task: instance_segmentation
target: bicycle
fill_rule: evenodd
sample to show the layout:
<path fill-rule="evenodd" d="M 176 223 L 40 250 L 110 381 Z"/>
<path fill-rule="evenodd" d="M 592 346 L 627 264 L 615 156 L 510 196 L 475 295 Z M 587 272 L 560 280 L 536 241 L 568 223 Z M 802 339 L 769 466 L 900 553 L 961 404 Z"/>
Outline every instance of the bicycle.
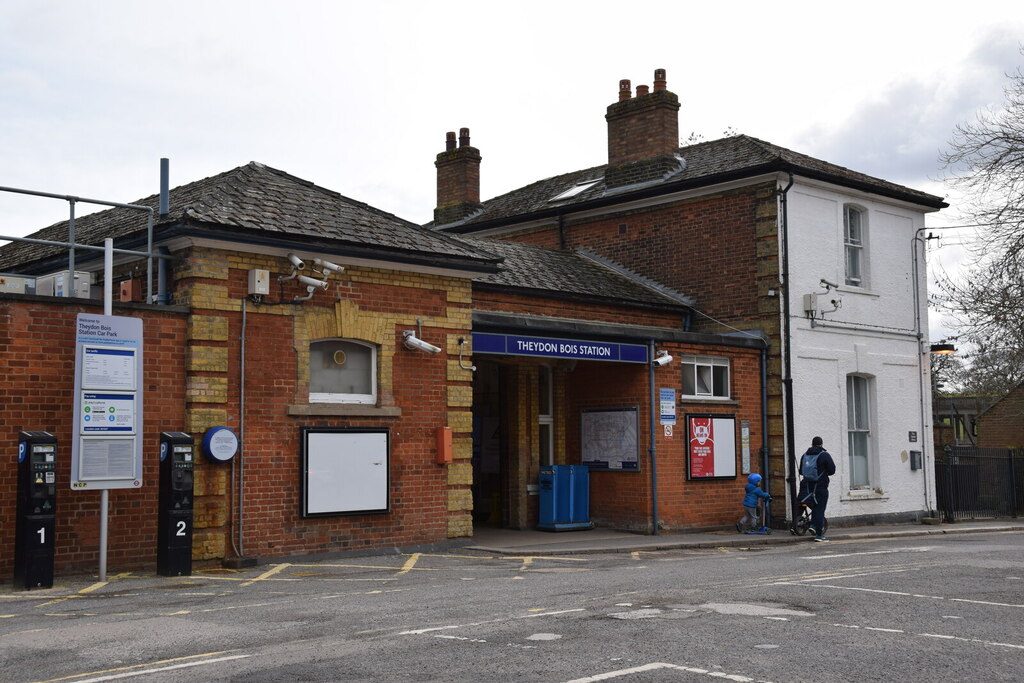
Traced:
<path fill-rule="evenodd" d="M 794 535 L 803 536 L 812 528 L 811 519 L 811 507 L 805 503 L 801 503 L 801 515 L 796 519 L 790 528 L 790 532 Z M 820 535 L 826 535 L 829 525 L 826 517 L 823 524 L 824 529 L 820 531 Z"/>

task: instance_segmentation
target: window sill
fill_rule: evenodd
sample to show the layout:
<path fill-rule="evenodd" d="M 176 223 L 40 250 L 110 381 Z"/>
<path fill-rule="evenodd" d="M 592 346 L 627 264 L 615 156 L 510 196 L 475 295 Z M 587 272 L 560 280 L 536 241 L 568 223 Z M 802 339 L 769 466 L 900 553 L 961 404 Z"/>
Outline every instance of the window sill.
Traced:
<path fill-rule="evenodd" d="M 402 412 L 399 406 L 385 406 L 381 407 L 365 404 L 339 404 L 323 403 L 321 404 L 292 404 L 287 407 L 287 415 L 292 416 L 357 416 L 380 417 L 400 417 Z"/>
<path fill-rule="evenodd" d="M 862 491 L 855 491 L 847 491 L 841 496 L 841 500 L 845 502 L 853 502 L 869 500 L 874 501 L 882 501 L 890 499 L 887 493 L 878 493 L 872 490 Z"/>

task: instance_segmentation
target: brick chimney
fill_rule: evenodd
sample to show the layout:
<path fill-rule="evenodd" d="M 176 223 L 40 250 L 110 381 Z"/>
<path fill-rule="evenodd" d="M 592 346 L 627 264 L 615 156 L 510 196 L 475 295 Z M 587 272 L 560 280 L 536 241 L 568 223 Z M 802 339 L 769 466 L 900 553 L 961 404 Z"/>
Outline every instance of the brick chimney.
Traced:
<path fill-rule="evenodd" d="M 460 128 L 457 148 L 455 132 L 446 133 L 446 150 L 438 154 L 435 163 L 437 170 L 437 205 L 434 211 L 435 224 L 442 225 L 458 221 L 470 215 L 482 207 L 480 200 L 480 163 L 482 158 L 478 149 L 470 145 L 469 128 Z"/>
<path fill-rule="evenodd" d="M 677 96 L 666 89 L 666 71 L 658 68 L 654 73 L 653 92 L 645 85 L 637 85 L 637 95 L 632 97 L 630 80 L 620 80 L 618 101 L 608 106 L 606 116 L 608 128 L 608 168 L 606 172 L 606 184 L 610 187 L 622 186 L 656 179 L 679 167 L 674 155 L 679 148 L 678 117 L 680 106 Z"/>

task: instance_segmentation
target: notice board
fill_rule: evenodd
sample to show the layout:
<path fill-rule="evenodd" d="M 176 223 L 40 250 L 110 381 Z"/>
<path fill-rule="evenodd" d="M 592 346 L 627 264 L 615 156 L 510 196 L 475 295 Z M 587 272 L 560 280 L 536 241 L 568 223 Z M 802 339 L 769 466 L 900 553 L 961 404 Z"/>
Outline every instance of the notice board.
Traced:
<path fill-rule="evenodd" d="M 353 428 L 321 428 L 303 427 L 301 431 L 301 445 L 302 517 L 335 515 L 383 513 L 389 512 L 389 433 L 387 429 Z"/>
<path fill-rule="evenodd" d="M 687 442 L 687 480 L 735 478 L 737 454 L 735 416 L 730 416 L 699 414 L 686 414 Z"/>
<path fill-rule="evenodd" d="M 581 410 L 581 463 L 595 469 L 639 471 L 638 407 L 626 407 L 622 408 Z"/>

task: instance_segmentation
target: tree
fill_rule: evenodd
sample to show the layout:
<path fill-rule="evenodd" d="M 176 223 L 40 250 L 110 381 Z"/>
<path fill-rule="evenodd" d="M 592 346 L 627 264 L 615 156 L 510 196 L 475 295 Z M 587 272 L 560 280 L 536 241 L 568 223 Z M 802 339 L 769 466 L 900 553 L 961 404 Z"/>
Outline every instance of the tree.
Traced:
<path fill-rule="evenodd" d="M 984 110 L 973 122 L 957 125 L 947 151 L 940 157 L 950 183 L 963 192 L 965 200 L 960 208 L 965 217 L 978 225 L 977 238 L 966 274 L 958 278 L 940 277 L 939 284 L 944 304 L 960 324 L 959 341 L 971 345 L 970 370 L 957 379 L 963 390 L 973 393 L 1004 393 L 1024 380 L 1024 73 L 1019 67 L 1004 89 L 1005 101 L 1003 108 Z"/>

